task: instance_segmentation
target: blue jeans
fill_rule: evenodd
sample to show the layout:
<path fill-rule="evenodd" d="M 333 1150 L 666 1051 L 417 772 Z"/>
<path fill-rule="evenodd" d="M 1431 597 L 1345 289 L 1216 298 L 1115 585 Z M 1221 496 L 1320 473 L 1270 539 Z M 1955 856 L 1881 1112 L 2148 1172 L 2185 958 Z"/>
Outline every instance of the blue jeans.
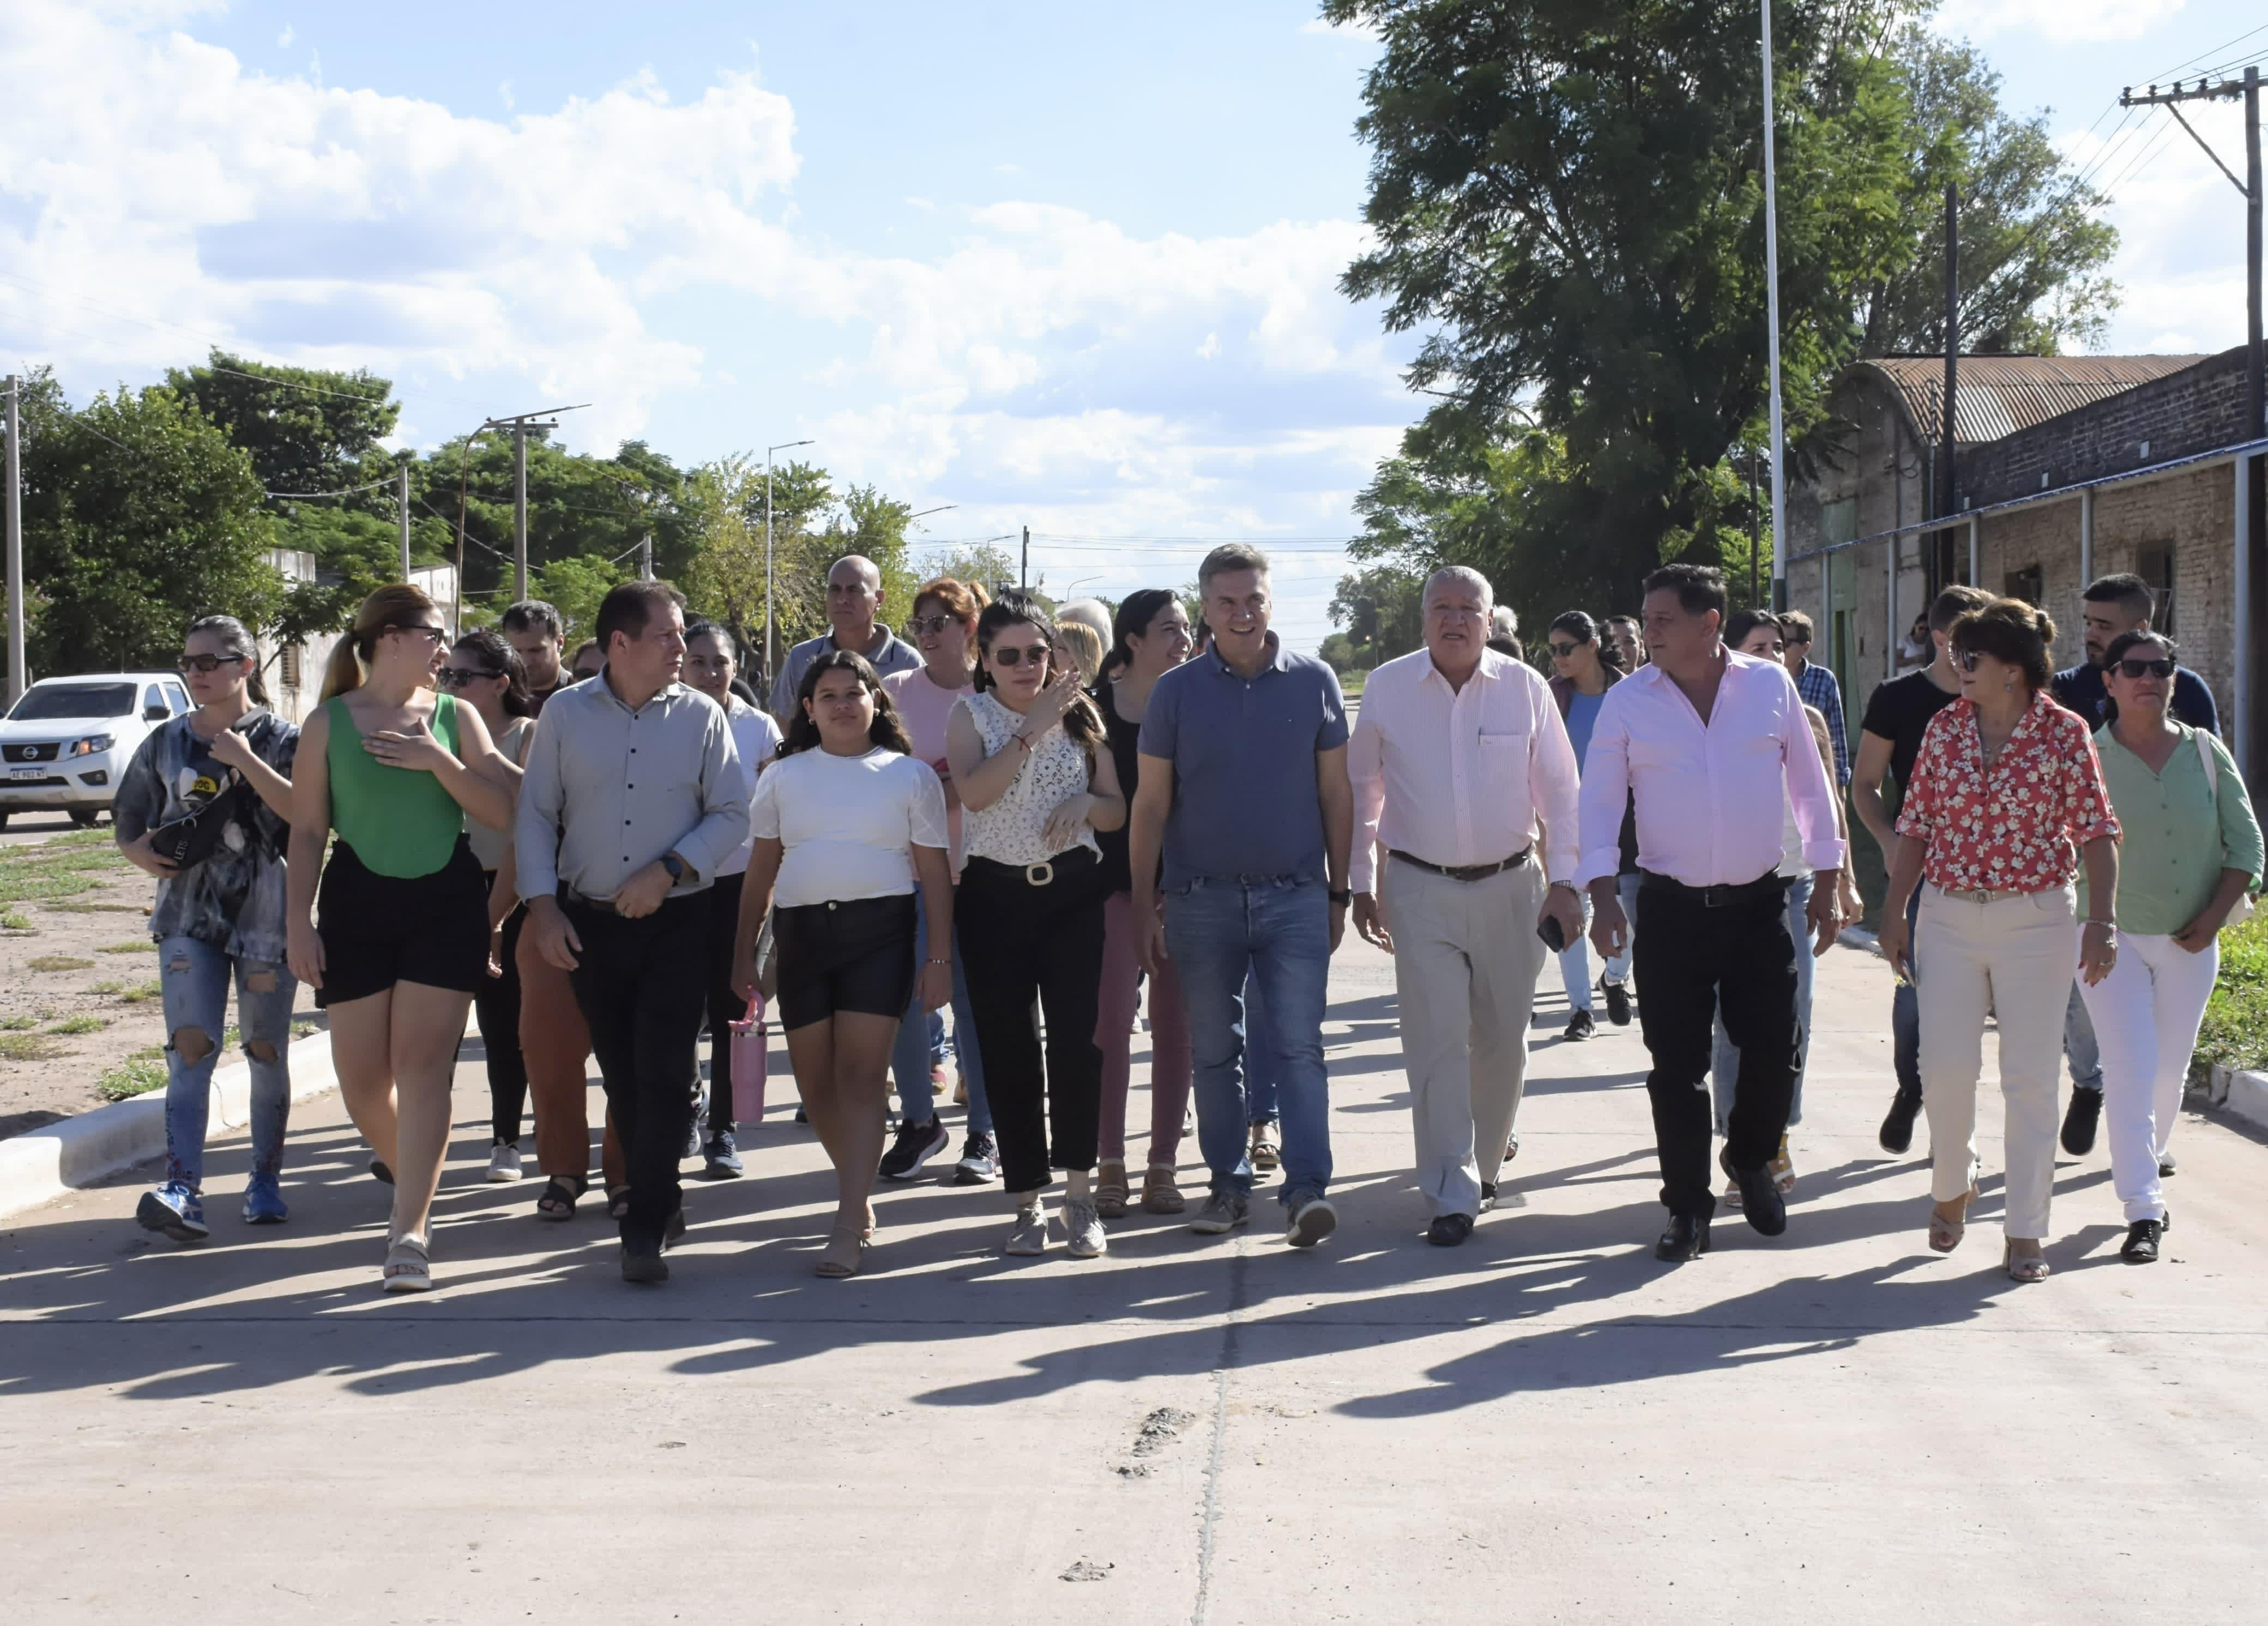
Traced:
<path fill-rule="evenodd" d="M 935 1105 L 930 1094 L 934 1046 L 931 1029 L 937 1014 L 924 1011 L 919 987 L 918 962 L 927 957 L 925 908 L 917 889 L 915 953 L 917 959 L 916 985 L 895 1039 L 891 1063 L 903 1120 L 918 1125 L 935 1116 Z M 968 1092 L 967 1124 L 969 1134 L 992 1134 L 994 1125 L 984 1087 L 982 1061 L 965 977 L 956 925 L 951 995 L 958 1063 Z"/>
<path fill-rule="evenodd" d="M 1917 935 L 1918 916 L 1922 889 L 1918 884 L 1906 909 L 1909 945 L 1908 954 L 1914 977 L 1900 980 L 1895 986 L 1892 1013 L 1895 1074 L 1900 1093 L 1914 1099 L 1921 1097 L 1922 1085 L 1919 1069 L 1920 1024 L 1918 991 L 1918 957 L 1913 945 Z"/>
<path fill-rule="evenodd" d="M 1252 1115 L 1245 1074 L 1247 1022 L 1243 994 L 1248 978 L 1263 991 L 1278 1060 L 1284 1185 L 1279 1196 L 1287 1203 L 1323 1195 L 1331 1173 L 1327 1075 L 1320 1034 L 1326 1004 L 1329 953 L 1328 889 L 1319 882 L 1250 878 L 1199 880 L 1165 899 L 1167 950 L 1180 968 L 1191 1035 L 1200 1143 L 1216 1195 L 1245 1198 L 1253 1188 L 1248 1137 Z"/>
<path fill-rule="evenodd" d="M 2101 1092 L 2104 1085 L 2100 1051 L 2091 1017 L 2080 996 L 2079 982 L 2074 982 L 2064 1026 L 2064 1052 L 2074 1089 Z"/>
<path fill-rule="evenodd" d="M 1246 1101 L 1251 1124 L 1277 1124 L 1280 1111 L 1280 1066 L 1265 1002 L 1256 978 L 1248 977 L 1244 989 L 1246 1034 Z"/>
<path fill-rule="evenodd" d="M 290 1092 L 287 1053 L 297 983 L 287 966 L 234 960 L 220 947 L 190 937 L 165 938 L 158 945 L 168 1071 L 166 1106 L 167 1181 L 201 1189 L 212 1076 L 222 1048 L 232 972 L 236 983 L 239 1025 L 250 1069 L 250 1122 L 255 1175 L 280 1174 L 288 1119 Z M 194 1063 L 184 1058 L 177 1047 L 180 1035 L 191 1029 L 202 1031 L 209 1042 L 203 1055 Z"/>
<path fill-rule="evenodd" d="M 1592 904 L 1587 892 L 1582 898 L 1582 933 L 1557 957 L 1571 1012 L 1593 1010 L 1593 995 L 1587 935 L 1592 917 Z M 1604 960 L 1602 977 L 1609 983 L 1626 982 L 1631 961 L 1630 949 L 1633 941 L 1638 876 L 1630 873 L 1617 878 L 1617 895 L 1626 919 L 1624 953 Z"/>
<path fill-rule="evenodd" d="M 1796 945 L 1798 1047 L 1796 1073 L 1786 1123 L 1790 1128 L 1800 1123 L 1803 1084 L 1811 1043 L 1811 1019 L 1815 961 L 1812 950 L 1806 913 L 1816 880 L 1808 872 L 1791 882 L 1787 889 L 1786 912 L 1790 932 Z M 1740 1052 L 1727 1033 L 1720 1010 L 1714 1025 L 1714 1043 L 1712 1069 L 1713 1102 L 1719 1136 L 1727 1134 L 1734 1097 Z"/>

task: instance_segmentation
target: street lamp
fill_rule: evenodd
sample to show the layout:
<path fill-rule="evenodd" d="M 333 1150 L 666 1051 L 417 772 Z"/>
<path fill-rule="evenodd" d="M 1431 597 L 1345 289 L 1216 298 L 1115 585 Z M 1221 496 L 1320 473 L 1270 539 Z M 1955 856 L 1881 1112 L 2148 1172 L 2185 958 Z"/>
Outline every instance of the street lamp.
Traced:
<path fill-rule="evenodd" d="M 774 543 L 772 500 L 773 489 L 773 453 L 779 450 L 814 444 L 808 438 L 766 447 L 765 551 L 765 652 L 764 676 L 767 682 L 771 681 L 777 671 L 774 603 Z"/>

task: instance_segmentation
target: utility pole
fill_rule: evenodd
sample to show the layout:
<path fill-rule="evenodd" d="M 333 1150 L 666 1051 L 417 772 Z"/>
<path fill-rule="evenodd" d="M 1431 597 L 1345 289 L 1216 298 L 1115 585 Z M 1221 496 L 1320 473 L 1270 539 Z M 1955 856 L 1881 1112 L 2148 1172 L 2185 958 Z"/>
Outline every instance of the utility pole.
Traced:
<path fill-rule="evenodd" d="M 11 706 L 23 695 L 27 680 L 20 503 L 20 389 L 18 379 L 11 374 L 6 379 L 5 419 L 5 562 L 8 656 L 8 700 Z"/>
<path fill-rule="evenodd" d="M 652 563 L 652 541 L 650 532 L 641 541 L 641 580 L 654 580 Z"/>
<path fill-rule="evenodd" d="M 777 681 L 774 593 L 773 456 L 777 451 L 814 444 L 811 438 L 767 446 L 765 496 L 765 580 L 764 607 L 765 627 L 763 677 L 767 688 Z"/>
<path fill-rule="evenodd" d="M 1764 205 L 1769 334 L 1769 418 L 1771 489 L 1772 607 L 1776 614 L 1788 609 L 1785 537 L 1785 469 L 1777 245 L 1774 83 L 1775 65 L 1771 0 L 1762 0 L 1762 36 Z"/>
<path fill-rule="evenodd" d="M 514 460 L 514 600 L 525 599 L 527 595 L 528 551 L 526 488 L 526 446 L 529 430 L 550 430 L 558 428 L 556 419 L 549 415 L 585 408 L 592 403 L 578 404 L 492 418 L 482 423 L 480 430 L 509 429 L 513 434 Z"/>
<path fill-rule="evenodd" d="M 407 583 L 411 569 L 411 526 L 409 510 L 410 454 L 405 452 L 399 456 L 397 494 L 401 579 Z"/>
<path fill-rule="evenodd" d="M 1761 603 L 1760 566 L 1761 547 L 1759 534 L 1761 504 L 1759 493 L 1758 450 L 1752 445 L 1749 449 L 1750 495 L 1749 529 L 1751 541 L 1749 601 L 1752 607 Z"/>
<path fill-rule="evenodd" d="M 1024 526 L 1022 529 L 1021 561 L 1020 566 L 1020 591 L 1028 591 L 1029 576 L 1028 571 L 1028 561 L 1030 533 L 1029 526 Z"/>
<path fill-rule="evenodd" d="M 2169 91 L 2151 85 L 2142 94 L 2127 88 L 2120 97 L 2121 107 L 2164 106 L 2246 201 L 2247 373 L 2245 439 L 2268 438 L 2268 370 L 2264 367 L 2263 308 L 2263 223 L 2264 189 L 2260 126 L 2260 68 L 2248 67 L 2241 78 L 2201 79 L 2186 87 L 2177 80 Z M 2251 786 L 2268 786 L 2268 731 L 2259 714 L 2268 693 L 2268 457 L 2257 453 L 2245 460 L 2247 529 L 2238 578 L 2249 589 L 2236 608 L 2239 649 L 2245 661 L 2238 716 L 2237 760 Z M 2247 178 L 2240 180 L 2179 112 L 2183 102 L 2241 99 L 2244 107 Z"/>
<path fill-rule="evenodd" d="M 1944 315 L 1946 353 L 1944 361 L 1939 504 L 1940 515 L 1950 519 L 1958 503 L 1955 461 L 1957 391 L 1957 361 L 1959 344 L 1959 254 L 1956 185 L 1948 180 L 1945 192 L 1944 247 Z"/>

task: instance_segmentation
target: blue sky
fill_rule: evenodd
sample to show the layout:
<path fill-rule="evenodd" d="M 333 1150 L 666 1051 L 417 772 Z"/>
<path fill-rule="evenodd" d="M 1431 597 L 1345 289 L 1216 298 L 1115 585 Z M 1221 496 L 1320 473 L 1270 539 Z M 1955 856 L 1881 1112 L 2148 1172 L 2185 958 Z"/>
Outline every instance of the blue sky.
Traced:
<path fill-rule="evenodd" d="M 638 435 L 685 462 L 810 436 L 828 467 L 944 512 L 925 522 L 939 540 L 1035 530 L 1035 563 L 1057 590 L 1080 580 L 1111 592 L 1189 577 L 1204 537 L 1247 536 L 1278 547 L 1281 625 L 1298 644 L 1320 639 L 1354 493 L 1418 409 L 1397 379 L 1410 347 L 1335 292 L 1336 276 L 1358 249 L 1365 157 L 1351 134 L 1369 43 L 1320 27 L 1308 4 L 715 5 L 386 8 L 151 0 L 14 0 L 0 18 L 0 357 L 54 365 L 73 393 L 149 379 L 212 342 L 306 364 L 367 365 L 398 379 L 408 442 L 431 445 L 492 414 L 589 400 L 564 438 L 586 450 Z M 2107 349 L 2209 349 L 2242 336 L 2242 203 L 2168 119 L 2097 118 L 2119 89 L 2267 22 L 2250 0 L 1955 0 L 1940 26 L 1976 39 L 2004 72 L 2011 105 L 2054 107 L 2053 129 L 2119 188 L 2125 305 Z M 2234 112 L 2212 108 L 2198 122 L 2234 162 L 2242 158 Z"/>

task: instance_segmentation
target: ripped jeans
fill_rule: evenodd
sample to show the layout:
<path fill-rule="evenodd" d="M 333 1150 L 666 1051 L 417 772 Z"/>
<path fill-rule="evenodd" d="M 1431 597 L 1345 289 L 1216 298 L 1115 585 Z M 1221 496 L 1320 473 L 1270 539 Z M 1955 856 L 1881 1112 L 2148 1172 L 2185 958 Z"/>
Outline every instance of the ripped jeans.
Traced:
<path fill-rule="evenodd" d="M 232 969 L 236 984 L 239 1027 L 250 1069 L 250 1121 L 255 1174 L 280 1174 L 291 1100 L 287 1055 L 297 983 L 287 966 L 236 960 L 217 945 L 184 936 L 165 938 L 158 945 L 169 1078 L 166 1090 L 167 1181 L 201 1190 L 203 1153 L 210 1103 L 210 1082 L 224 1038 Z M 202 1034 L 204 1044 L 194 1060 L 183 1054 L 182 1040 L 189 1033 Z"/>

